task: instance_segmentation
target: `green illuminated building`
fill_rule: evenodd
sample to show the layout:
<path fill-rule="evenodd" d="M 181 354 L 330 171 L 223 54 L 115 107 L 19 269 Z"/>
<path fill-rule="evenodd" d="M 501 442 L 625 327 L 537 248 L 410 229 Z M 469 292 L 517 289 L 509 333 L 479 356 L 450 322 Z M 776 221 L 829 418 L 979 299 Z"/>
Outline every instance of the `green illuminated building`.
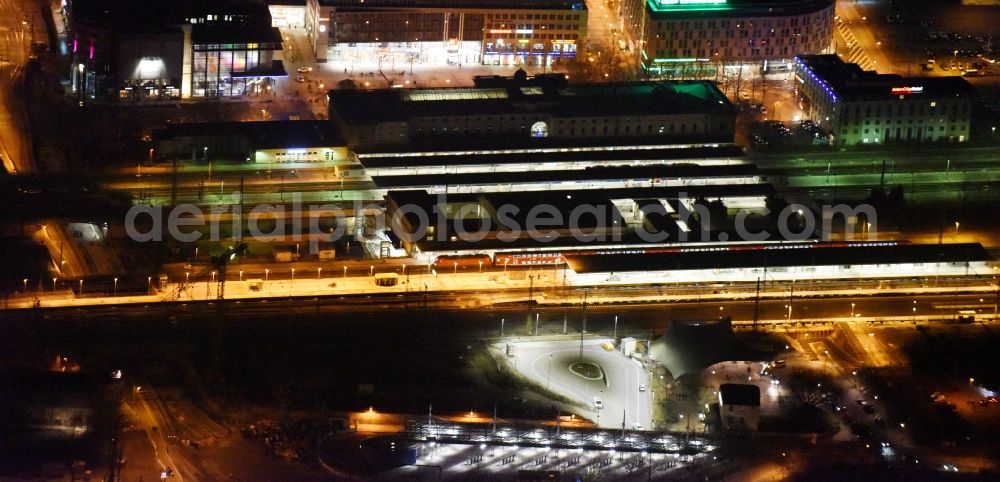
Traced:
<path fill-rule="evenodd" d="M 821 53 L 830 48 L 833 34 L 834 4 L 831 0 L 623 0 L 621 6 L 623 23 L 618 30 L 631 34 L 627 46 L 649 72 L 668 74 L 681 68 L 737 63 L 766 63 L 770 69 L 791 69 L 795 55 Z"/>

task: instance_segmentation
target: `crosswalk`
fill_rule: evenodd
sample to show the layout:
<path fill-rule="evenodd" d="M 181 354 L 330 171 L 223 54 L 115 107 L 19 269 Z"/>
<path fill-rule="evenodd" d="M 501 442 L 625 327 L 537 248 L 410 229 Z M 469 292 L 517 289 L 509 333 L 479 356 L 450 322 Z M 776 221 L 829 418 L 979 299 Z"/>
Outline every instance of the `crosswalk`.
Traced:
<path fill-rule="evenodd" d="M 836 17 L 835 24 L 837 31 L 844 42 L 846 49 L 846 54 L 843 55 L 844 60 L 851 63 L 855 63 L 865 70 L 874 70 L 875 65 L 867 55 L 852 31 L 845 21 L 841 17 Z"/>

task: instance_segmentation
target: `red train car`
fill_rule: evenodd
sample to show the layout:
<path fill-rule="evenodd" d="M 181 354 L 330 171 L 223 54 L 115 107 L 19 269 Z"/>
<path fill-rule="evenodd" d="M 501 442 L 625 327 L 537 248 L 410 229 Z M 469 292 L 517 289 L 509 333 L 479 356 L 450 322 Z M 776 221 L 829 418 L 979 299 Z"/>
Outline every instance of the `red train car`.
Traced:
<path fill-rule="evenodd" d="M 487 255 L 443 255 L 436 258 L 433 264 L 435 270 L 475 268 L 477 269 L 481 266 L 485 267 L 493 265 L 492 259 Z"/>

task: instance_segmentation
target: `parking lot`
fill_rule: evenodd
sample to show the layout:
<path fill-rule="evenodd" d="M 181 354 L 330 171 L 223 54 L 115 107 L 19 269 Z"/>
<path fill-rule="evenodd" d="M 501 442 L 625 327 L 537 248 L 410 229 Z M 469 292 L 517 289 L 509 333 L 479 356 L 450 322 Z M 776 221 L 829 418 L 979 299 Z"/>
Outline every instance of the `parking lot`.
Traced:
<path fill-rule="evenodd" d="M 961 5 L 955 2 L 925 2 L 913 0 L 886 0 L 875 2 L 863 2 L 864 21 L 875 35 L 875 41 L 889 60 L 890 66 L 877 66 L 881 72 L 905 75 L 957 75 L 976 76 L 995 75 L 1000 68 L 994 66 L 996 48 L 993 29 L 1000 23 L 1000 11 L 993 7 Z"/>

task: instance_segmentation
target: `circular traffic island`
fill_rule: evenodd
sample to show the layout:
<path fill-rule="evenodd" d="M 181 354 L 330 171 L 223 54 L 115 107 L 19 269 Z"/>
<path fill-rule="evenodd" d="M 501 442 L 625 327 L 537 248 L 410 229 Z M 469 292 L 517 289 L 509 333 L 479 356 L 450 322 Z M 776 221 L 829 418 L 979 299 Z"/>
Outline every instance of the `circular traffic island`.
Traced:
<path fill-rule="evenodd" d="M 600 380 L 604 378 L 603 370 L 598 364 L 584 361 L 580 361 L 570 364 L 569 368 L 570 372 L 582 378 L 589 380 Z"/>

